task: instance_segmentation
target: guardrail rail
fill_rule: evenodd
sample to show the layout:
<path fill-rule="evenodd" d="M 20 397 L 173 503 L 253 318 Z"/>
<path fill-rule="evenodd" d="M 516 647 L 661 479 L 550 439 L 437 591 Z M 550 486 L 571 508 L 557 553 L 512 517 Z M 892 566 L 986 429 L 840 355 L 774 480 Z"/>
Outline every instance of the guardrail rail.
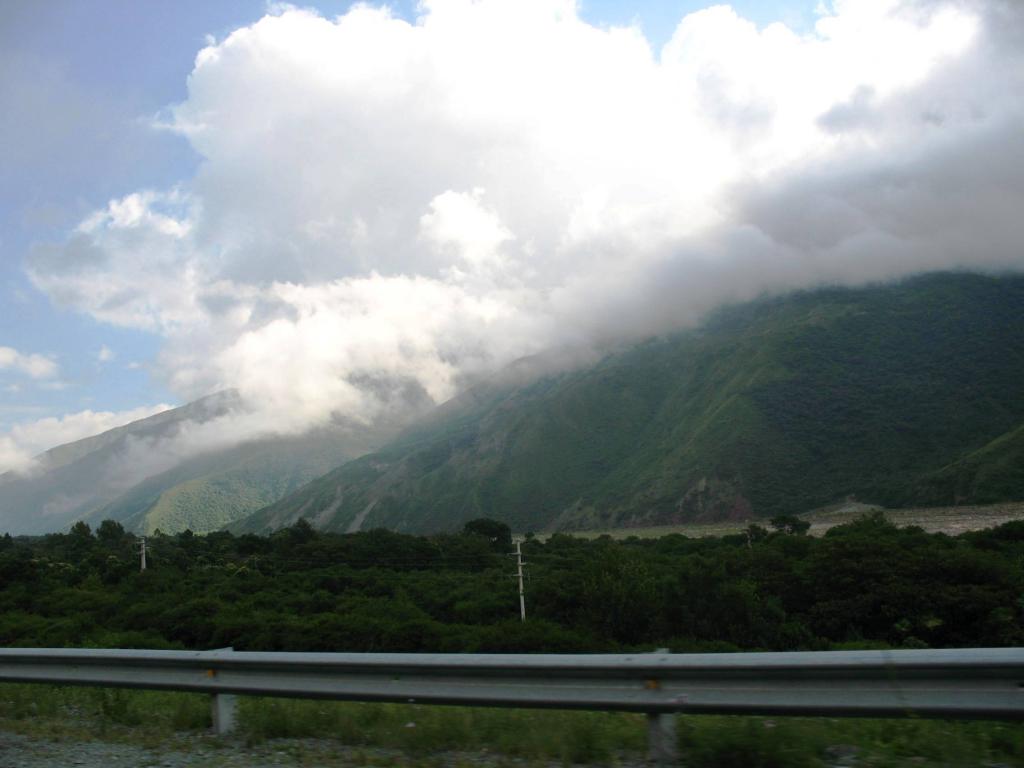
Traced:
<path fill-rule="evenodd" d="M 214 724 L 220 734 L 233 729 L 235 694 L 366 701 L 647 712 L 651 754 L 662 762 L 673 758 L 675 741 L 673 713 L 691 713 L 1024 719 L 1024 648 L 705 654 L 434 654 L 292 653 L 75 649 L 7 649 L 0 649 L 0 681 L 195 691 L 213 695 Z"/>

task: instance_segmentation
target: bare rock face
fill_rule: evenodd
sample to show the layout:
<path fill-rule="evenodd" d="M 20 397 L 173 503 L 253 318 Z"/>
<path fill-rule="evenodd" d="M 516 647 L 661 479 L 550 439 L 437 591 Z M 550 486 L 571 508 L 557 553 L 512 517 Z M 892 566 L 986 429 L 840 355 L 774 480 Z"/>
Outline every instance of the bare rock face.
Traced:
<path fill-rule="evenodd" d="M 688 488 L 677 504 L 677 513 L 674 519 L 665 521 L 666 523 L 693 522 L 742 521 L 754 518 L 752 506 L 749 500 L 742 495 L 735 484 L 721 481 L 715 478 L 710 480 L 706 477 L 701 477 L 695 484 Z"/>

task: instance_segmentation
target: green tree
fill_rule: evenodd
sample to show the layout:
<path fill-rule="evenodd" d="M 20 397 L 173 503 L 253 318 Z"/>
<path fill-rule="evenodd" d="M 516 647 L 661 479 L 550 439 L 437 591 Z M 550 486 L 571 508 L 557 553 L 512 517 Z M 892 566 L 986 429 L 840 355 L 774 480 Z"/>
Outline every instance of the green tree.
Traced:
<path fill-rule="evenodd" d="M 770 519 L 770 525 L 777 531 L 788 534 L 795 535 L 805 535 L 810 527 L 810 522 L 803 520 L 796 516 L 791 514 L 780 514 Z"/>
<path fill-rule="evenodd" d="M 97 538 L 102 542 L 109 544 L 113 544 L 122 540 L 125 535 L 125 531 L 122 525 L 115 521 L 107 519 L 102 521 L 96 532 Z"/>
<path fill-rule="evenodd" d="M 466 523 L 463 528 L 463 533 L 469 535 L 478 535 L 487 539 L 495 551 L 507 551 L 511 549 L 512 545 L 511 529 L 508 525 L 499 521 L 486 518 L 479 518 Z"/>

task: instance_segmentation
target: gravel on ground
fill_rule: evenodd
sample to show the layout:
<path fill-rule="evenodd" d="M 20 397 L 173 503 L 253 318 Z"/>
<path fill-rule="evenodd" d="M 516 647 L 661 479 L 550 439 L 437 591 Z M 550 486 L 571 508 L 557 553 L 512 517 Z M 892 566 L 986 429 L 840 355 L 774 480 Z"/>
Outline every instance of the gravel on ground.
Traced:
<path fill-rule="evenodd" d="M 137 768 L 291 768 L 295 766 L 334 768 L 386 768 L 390 766 L 411 766 L 422 768 L 564 768 L 561 762 L 534 761 L 483 752 L 444 752 L 415 757 L 397 750 L 366 747 L 349 747 L 327 739 L 274 739 L 255 744 L 248 744 L 241 740 L 221 739 L 211 736 L 183 736 L 172 741 L 151 746 L 102 740 L 56 739 L 5 732 L 0 732 L 0 768 L 52 768 L 56 767 L 115 768 L 122 766 Z M 621 755 L 613 761 L 618 768 L 647 768 L 648 764 L 641 756 Z"/>

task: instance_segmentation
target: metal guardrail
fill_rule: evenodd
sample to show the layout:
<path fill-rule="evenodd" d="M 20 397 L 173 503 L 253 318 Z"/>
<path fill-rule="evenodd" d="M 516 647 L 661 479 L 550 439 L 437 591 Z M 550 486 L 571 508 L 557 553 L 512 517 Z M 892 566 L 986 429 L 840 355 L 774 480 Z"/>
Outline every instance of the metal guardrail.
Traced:
<path fill-rule="evenodd" d="M 1024 719 L 1024 648 L 710 654 L 521 655 L 289 653 L 62 649 L 0 649 L 0 681 L 109 686 L 205 692 L 215 695 L 215 720 L 221 733 L 232 727 L 234 694 L 369 701 L 647 712 L 651 717 L 652 750 L 671 749 L 671 726 L 664 714 L 691 713 Z"/>

